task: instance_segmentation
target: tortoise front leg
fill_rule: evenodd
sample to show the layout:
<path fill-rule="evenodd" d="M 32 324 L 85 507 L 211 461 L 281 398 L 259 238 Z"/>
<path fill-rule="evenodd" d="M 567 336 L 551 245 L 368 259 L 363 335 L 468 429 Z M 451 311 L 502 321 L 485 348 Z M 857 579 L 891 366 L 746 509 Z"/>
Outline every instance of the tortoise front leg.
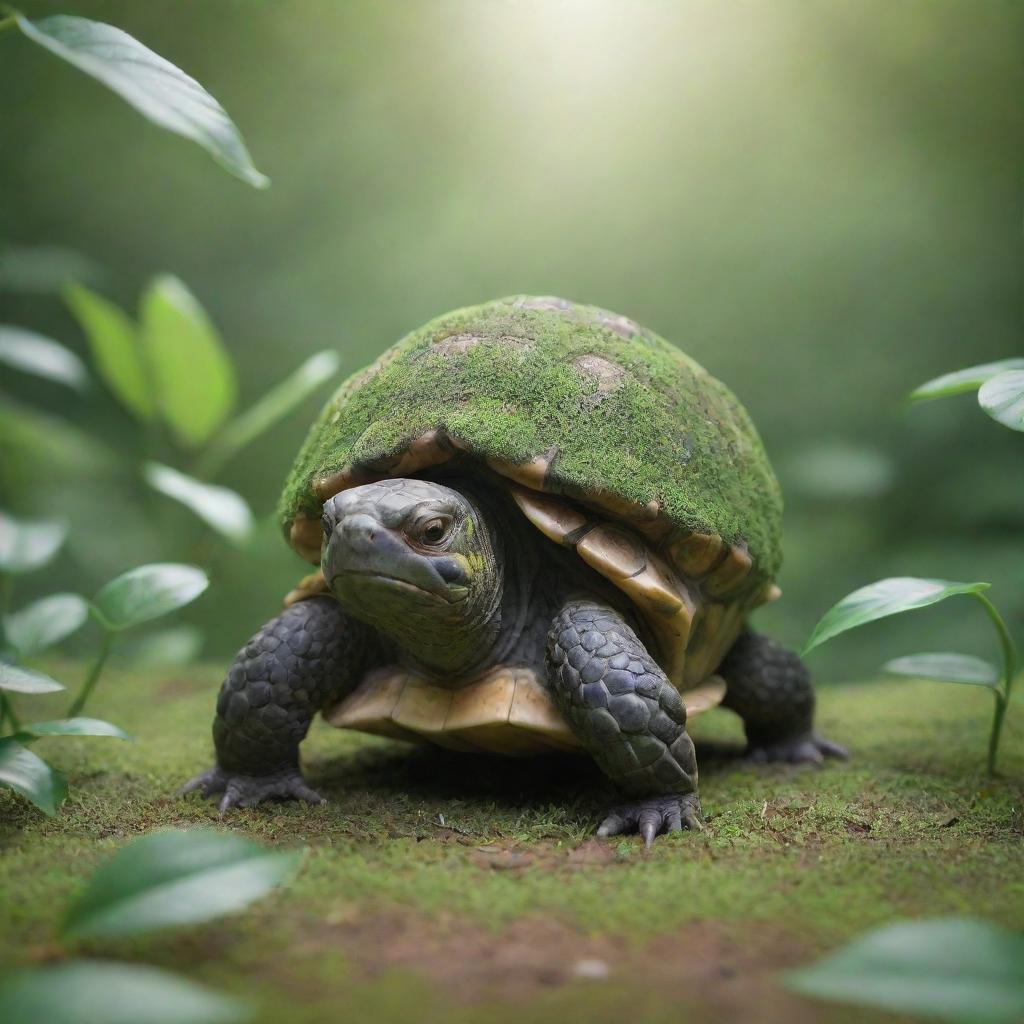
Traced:
<path fill-rule="evenodd" d="M 253 806 L 271 797 L 300 799 L 319 804 L 324 799 L 303 781 L 297 751 L 316 713 L 347 694 L 363 675 L 375 644 L 371 628 L 347 616 L 338 601 L 325 596 L 297 602 L 259 630 L 238 654 L 221 688 L 213 728 L 217 765 L 189 781 L 181 792 L 200 790 L 205 797 L 223 793 L 219 806 L 222 813 L 234 806 Z"/>
<path fill-rule="evenodd" d="M 610 811 L 598 829 L 600 837 L 639 831 L 649 847 L 658 833 L 702 828 L 694 747 L 685 729 L 686 713 L 682 699 L 623 617 L 608 606 L 587 598 L 569 601 L 555 618 L 547 643 L 548 674 L 557 706 L 604 773 L 632 800 Z"/>

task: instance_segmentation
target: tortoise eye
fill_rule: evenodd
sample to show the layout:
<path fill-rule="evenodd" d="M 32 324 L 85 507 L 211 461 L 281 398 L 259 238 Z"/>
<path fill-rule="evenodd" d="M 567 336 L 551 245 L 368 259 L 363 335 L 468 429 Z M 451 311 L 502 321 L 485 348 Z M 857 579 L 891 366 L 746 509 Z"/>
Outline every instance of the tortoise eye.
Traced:
<path fill-rule="evenodd" d="M 437 545 L 444 541 L 447 535 L 450 521 L 443 518 L 433 518 L 424 523 L 419 532 L 419 539 L 423 542 L 429 545 Z"/>

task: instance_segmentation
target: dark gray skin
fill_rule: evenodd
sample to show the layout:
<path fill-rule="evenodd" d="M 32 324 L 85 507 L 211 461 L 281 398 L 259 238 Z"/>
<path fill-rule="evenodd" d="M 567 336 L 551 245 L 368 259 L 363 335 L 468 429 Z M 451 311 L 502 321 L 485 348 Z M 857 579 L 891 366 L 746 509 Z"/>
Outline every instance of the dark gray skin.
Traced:
<path fill-rule="evenodd" d="M 325 503 L 322 569 L 334 596 L 300 601 L 266 624 L 238 654 L 220 691 L 213 731 L 218 763 L 184 787 L 220 797 L 220 811 L 286 797 L 323 802 L 302 778 L 297 752 L 315 714 L 346 696 L 371 668 L 398 662 L 431 679 L 469 679 L 497 664 L 530 664 L 550 684 L 552 698 L 579 740 L 626 800 L 608 812 L 597 832 L 602 836 L 639 832 L 649 846 L 659 833 L 702 828 L 694 747 L 686 731 L 686 709 L 679 694 L 648 651 L 643 626 L 624 596 L 570 553 L 547 540 L 528 524 L 506 496 L 473 482 L 390 479 L 344 491 Z M 739 638 L 719 670 L 728 684 L 725 704 L 743 717 L 752 760 L 820 763 L 827 756 L 845 757 L 845 751 L 813 731 L 814 694 L 800 658 L 750 631 Z"/>

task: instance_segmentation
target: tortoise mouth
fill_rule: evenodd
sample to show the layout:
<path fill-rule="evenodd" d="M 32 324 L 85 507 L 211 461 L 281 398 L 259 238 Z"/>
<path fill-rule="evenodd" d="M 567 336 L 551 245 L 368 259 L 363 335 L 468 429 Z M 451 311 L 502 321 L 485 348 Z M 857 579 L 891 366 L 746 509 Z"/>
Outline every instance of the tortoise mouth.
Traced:
<path fill-rule="evenodd" d="M 373 570 L 359 569 L 344 569 L 333 574 L 330 580 L 330 584 L 333 590 L 336 580 L 348 577 L 360 577 L 377 582 L 387 587 L 414 592 L 435 601 L 447 604 L 454 604 L 464 600 L 469 591 L 467 587 L 456 587 L 448 589 L 442 593 L 426 589 L 403 578 Z"/>

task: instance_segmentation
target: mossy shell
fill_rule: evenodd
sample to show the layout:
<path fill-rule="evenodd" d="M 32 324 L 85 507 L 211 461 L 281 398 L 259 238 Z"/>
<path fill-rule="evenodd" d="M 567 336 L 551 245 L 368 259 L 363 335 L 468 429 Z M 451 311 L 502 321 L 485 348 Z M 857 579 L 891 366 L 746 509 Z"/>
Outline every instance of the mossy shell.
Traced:
<path fill-rule="evenodd" d="M 390 348 L 378 361 L 345 382 L 324 409 L 305 441 L 282 495 L 279 517 L 292 546 L 311 563 L 320 561 L 322 503 L 341 490 L 382 478 L 416 474 L 458 459 L 508 486 L 523 514 L 551 540 L 570 548 L 630 597 L 650 630 L 654 654 L 691 709 L 720 700 L 722 686 L 708 679 L 738 634 L 750 609 L 778 595 L 772 582 L 780 563 L 781 494 L 756 430 L 733 394 L 679 349 L 622 316 L 555 298 L 514 297 L 456 311 L 436 319 Z M 338 724 L 392 735 L 411 733 L 458 746 L 450 690 L 393 671 L 373 674 L 330 718 Z M 515 724 L 515 691 L 546 702 L 546 690 L 516 667 L 506 667 L 471 700 L 464 692 L 461 710 L 483 735 Z M 518 727 L 562 746 L 575 744 L 553 707 L 528 714 Z M 289 595 L 290 602 L 326 589 L 314 576 Z M 419 710 L 398 730 L 402 702 Z M 502 741 L 485 743 L 483 749 L 500 749 Z"/>

